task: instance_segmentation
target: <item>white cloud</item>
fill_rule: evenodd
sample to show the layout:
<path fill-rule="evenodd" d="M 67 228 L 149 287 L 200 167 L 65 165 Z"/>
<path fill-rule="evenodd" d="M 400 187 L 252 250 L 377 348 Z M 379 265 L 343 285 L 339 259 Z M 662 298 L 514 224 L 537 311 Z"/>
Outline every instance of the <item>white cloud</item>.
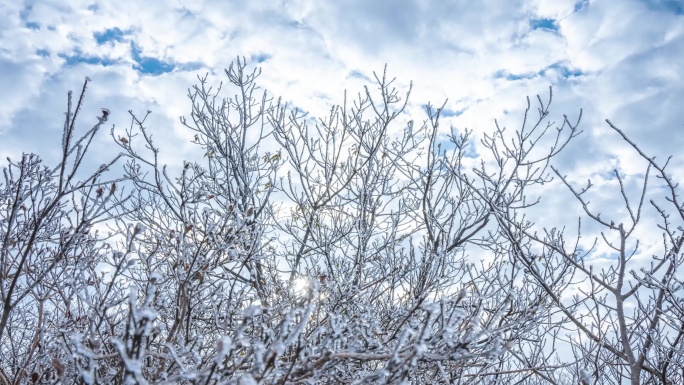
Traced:
<path fill-rule="evenodd" d="M 401 88 L 415 81 L 409 112 L 419 113 L 427 101 L 439 104 L 448 97 L 447 108 L 462 114 L 444 119 L 446 130 L 450 123 L 460 130 L 468 126 L 478 135 L 492 128 L 494 118 L 514 129 L 520 123 L 526 95 L 545 94 L 550 84 L 554 86 L 553 120 L 560 123 L 564 113 L 573 121 L 581 107 L 585 112 L 580 128 L 586 131 L 556 161 L 557 168 L 579 180 L 598 178 L 613 166 L 632 176 L 644 171 L 644 164 L 602 120 L 609 117 L 652 155 L 678 155 L 684 143 L 684 121 L 679 112 L 684 101 L 681 64 L 684 57 L 684 16 L 675 9 L 668 9 L 652 1 L 623 0 L 563 1 L 559 0 L 501 1 L 341 1 L 285 0 L 270 2 L 208 1 L 144 2 L 128 0 L 105 2 L 43 0 L 39 2 L 5 2 L 0 5 L 0 83 L 3 97 L 0 106 L 0 153 L 16 156 L 22 151 L 37 151 L 49 159 L 59 141 L 67 89 L 79 90 L 85 75 L 93 79 L 84 110 L 83 127 L 92 124 L 102 105 L 112 110 L 111 121 L 120 131 L 130 124 L 129 109 L 137 113 L 153 110 L 149 123 L 162 147 L 174 148 L 162 157 L 167 163 L 178 162 L 195 152 L 177 118 L 191 111 L 185 91 L 197 82 L 196 75 L 209 72 L 212 84 L 223 80 L 223 71 L 237 55 L 263 67 L 262 88 L 318 115 L 328 112 L 331 103 L 341 103 L 345 88 L 353 95 L 386 64 Z M 549 197 L 548 212 L 570 221 L 575 216 L 560 211 L 567 194 L 556 200 Z M 97 142 L 102 155 L 114 151 L 107 137 Z M 614 209 L 620 203 L 601 200 L 600 194 L 594 201 Z M 683 159 L 677 159 L 674 172 L 682 169 Z M 166 72 L 156 76 L 145 71 Z"/>

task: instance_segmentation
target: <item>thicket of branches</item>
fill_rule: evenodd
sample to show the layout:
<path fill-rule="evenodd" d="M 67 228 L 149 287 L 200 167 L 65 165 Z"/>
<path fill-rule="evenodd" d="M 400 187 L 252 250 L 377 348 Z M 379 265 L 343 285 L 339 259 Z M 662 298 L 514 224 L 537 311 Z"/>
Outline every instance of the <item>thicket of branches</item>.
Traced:
<path fill-rule="evenodd" d="M 484 161 L 473 161 L 471 132 L 439 129 L 442 107 L 426 106 L 422 124 L 407 120 L 405 109 L 411 88 L 398 91 L 384 72 L 374 85 L 317 120 L 268 96 L 256 86 L 259 73 L 238 60 L 226 72 L 229 90 L 209 89 L 206 76 L 188 93 L 193 108 L 182 124 L 194 132 L 200 161 L 186 160 L 175 174 L 159 161 L 160 151 L 144 118 L 133 114 L 130 128 L 110 133 L 122 152 L 95 169 L 88 165 L 101 163 L 87 151 L 110 117 L 107 109 L 85 133 L 76 122 L 82 108 L 87 80 L 74 106 L 71 92 L 61 142 L 61 162 L 46 166 L 36 154 L 8 161 L 0 187 L 0 379 L 1 383 L 176 384 L 422 383 L 559 384 L 684 384 L 682 341 L 684 316 L 681 274 L 684 211 L 676 183 L 666 171 L 667 164 L 645 154 L 612 123 L 608 123 L 643 160 L 646 169 L 640 196 L 631 196 L 619 171 L 615 198 L 623 199 L 628 221 L 610 213 L 601 214 L 589 204 L 591 185 L 575 186 L 550 163 L 579 132 L 577 120 L 549 121 L 551 96 L 530 101 L 518 129 L 495 128 L 477 144 Z M 534 226 L 535 206 L 541 198 L 528 191 L 555 178 L 563 182 L 584 208 L 580 224 L 592 221 L 603 229 L 596 242 L 613 250 L 610 268 L 593 268 L 594 249 L 580 249 L 581 225 L 574 234 Z M 644 263 L 633 231 L 650 207 L 660 214 L 661 252 Z M 654 178 L 664 185 L 668 196 L 645 199 Z"/>

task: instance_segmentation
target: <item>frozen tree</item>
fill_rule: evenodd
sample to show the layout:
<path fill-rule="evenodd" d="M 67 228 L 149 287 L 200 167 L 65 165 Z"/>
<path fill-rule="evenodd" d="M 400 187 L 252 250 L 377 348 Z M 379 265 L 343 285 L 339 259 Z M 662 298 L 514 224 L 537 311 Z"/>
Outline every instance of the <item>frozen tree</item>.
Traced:
<path fill-rule="evenodd" d="M 106 248 L 102 238 L 93 227 L 117 217 L 113 211 L 123 204 L 123 200 L 116 199 L 116 186 L 119 180 L 103 178 L 108 170 L 121 157 L 116 157 L 96 168 L 85 156 L 94 137 L 107 121 L 107 114 L 104 109 L 94 125 L 83 134 L 78 135 L 75 123 L 81 109 L 88 81 L 87 79 L 74 109 L 72 105 L 72 93 L 68 94 L 68 105 L 60 149 L 61 159 L 55 167 L 44 165 L 40 158 L 33 154 L 24 154 L 20 160 L 7 159 L 8 165 L 4 170 L 4 179 L 0 185 L 0 293 L 2 304 L 0 311 L 0 377 L 5 384 L 26 382 L 29 376 L 33 382 L 50 380 L 67 368 L 63 350 L 57 346 L 61 337 L 71 338 L 72 332 L 86 325 L 82 317 L 84 308 L 76 295 L 80 289 L 73 277 L 84 269 L 94 270 Z"/>
<path fill-rule="evenodd" d="M 537 332 L 533 344 L 520 351 L 519 365 L 537 373 L 548 383 L 567 383 L 572 377 L 575 382 L 609 384 L 678 384 L 684 381 L 684 362 L 682 342 L 684 335 L 682 291 L 682 255 L 684 207 L 678 192 L 678 184 L 666 170 L 670 159 L 660 162 L 645 153 L 614 124 L 607 120 L 607 124 L 621 137 L 644 162 L 645 173 L 627 178 L 618 169 L 614 170 L 614 178 L 617 182 L 615 195 L 623 204 L 623 210 L 601 214 L 601 208 L 590 203 L 591 180 L 584 186 L 575 186 L 557 168 L 551 168 L 579 203 L 584 212 L 573 235 L 569 236 L 559 227 L 538 229 L 524 217 L 525 207 L 496 211 L 499 232 L 507 239 L 506 253 L 511 261 L 524 269 L 523 281 L 545 293 L 551 317 L 548 324 Z M 588 223 L 600 228 L 600 233 L 589 248 L 581 246 L 582 230 Z M 661 233 L 660 249 L 654 239 L 640 239 L 638 233 L 644 227 L 650 232 Z M 547 355 L 542 354 L 543 347 L 559 346 L 560 342 L 571 354 L 561 354 L 555 349 L 546 349 Z M 598 268 L 591 263 L 604 254 L 610 266 Z M 506 158 L 518 169 L 522 164 L 514 158 Z M 571 298 L 563 297 L 564 292 L 574 292 Z M 493 147 L 496 139 L 504 145 L 500 136 L 490 142 Z M 524 149 L 523 143 L 517 143 L 515 149 Z M 630 189 L 626 182 L 640 187 Z M 660 181 L 660 186 L 653 187 L 655 181 Z M 653 215 L 648 215 L 649 206 Z"/>
<path fill-rule="evenodd" d="M 385 72 L 355 98 L 346 97 L 323 118 L 313 118 L 258 89 L 259 74 L 239 59 L 226 70 L 227 83 L 212 88 L 206 76 L 188 92 L 192 112 L 180 121 L 192 133 L 200 155 L 176 165 L 164 165 L 146 116 L 131 115 L 131 127 L 110 131 L 122 154 L 93 171 L 81 170 L 89 145 L 110 114 L 105 108 L 93 127 L 77 140 L 73 139 L 83 94 L 72 114 L 71 96 L 64 131 L 63 158 L 56 168 L 42 166 L 36 155 L 25 155 L 20 162 L 9 162 L 0 191 L 2 306 L 0 375 L 4 384 L 72 382 L 118 384 L 458 383 L 621 383 L 626 379 L 666 384 L 681 382 L 681 302 L 678 298 L 679 234 L 668 213 L 682 214 L 675 183 L 660 164 L 637 150 L 668 186 L 674 211 L 652 201 L 663 219 L 665 252 L 638 272 L 628 270 L 630 228 L 594 214 L 584 197 L 587 189 L 578 190 L 549 163 L 580 131 L 567 117 L 558 128 L 549 121 L 549 100 L 538 99 L 538 115 L 533 117 L 529 103 L 520 128 L 510 133 L 497 125 L 493 133 L 484 137 L 479 148 L 489 151 L 479 164 L 473 161 L 473 134 L 439 127 L 443 108 L 427 105 L 422 124 L 408 119 L 405 112 L 411 87 L 401 90 Z M 622 253 L 614 269 L 595 272 L 582 250 L 569 246 L 561 230 L 538 231 L 531 221 L 537 201 L 528 191 L 549 182 L 555 173 L 586 209 L 586 214 L 618 235 L 618 241 L 603 238 Z M 644 198 L 634 207 L 622 189 L 634 225 L 639 221 Z M 118 160 L 124 160 L 120 177 L 105 178 Z M 558 293 L 576 286 L 585 291 L 570 299 Z M 572 353 L 558 354 L 561 345 Z"/>

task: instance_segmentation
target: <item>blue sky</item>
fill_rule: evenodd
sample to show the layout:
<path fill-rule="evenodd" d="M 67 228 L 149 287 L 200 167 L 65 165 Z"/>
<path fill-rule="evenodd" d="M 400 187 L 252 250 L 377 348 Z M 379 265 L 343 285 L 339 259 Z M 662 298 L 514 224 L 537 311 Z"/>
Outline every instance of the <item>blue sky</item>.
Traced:
<path fill-rule="evenodd" d="M 675 155 L 672 172 L 682 174 L 684 135 L 684 81 L 684 0 L 402 0 L 392 1 L 342 0 L 330 1 L 300 0 L 254 1 L 201 0 L 168 2 L 52 0 L 30 1 L 0 0 L 0 83 L 3 101 L 0 105 L 0 154 L 17 156 L 23 151 L 36 151 L 49 160 L 56 156 L 68 89 L 79 90 L 85 76 L 92 78 L 85 110 L 94 118 L 102 106 L 112 110 L 110 122 L 120 130 L 130 125 L 129 109 L 141 114 L 152 109 L 149 125 L 155 129 L 161 146 L 174 148 L 164 158 L 169 164 L 191 156 L 196 149 L 186 140 L 192 136 L 177 121 L 191 110 L 186 90 L 197 82 L 197 75 L 208 73 L 213 82 L 222 81 L 223 71 L 238 54 L 263 68 L 261 87 L 316 115 L 327 112 L 331 103 L 341 102 L 344 90 L 355 93 L 386 64 L 400 86 L 415 85 L 408 111 L 420 122 L 424 103 L 440 104 L 448 97 L 446 123 L 458 128 L 469 127 L 478 135 L 493 128 L 493 118 L 513 128 L 519 123 L 526 95 L 545 94 L 550 86 L 555 87 L 552 114 L 558 122 L 565 113 L 572 119 L 583 108 L 582 134 L 555 165 L 580 181 L 596 177 L 612 190 L 616 181 L 602 177 L 616 167 L 627 175 L 640 175 L 644 167 L 602 120 L 609 118 L 654 156 Z M 110 139 L 103 135 L 97 145 L 102 155 L 111 150 Z"/>

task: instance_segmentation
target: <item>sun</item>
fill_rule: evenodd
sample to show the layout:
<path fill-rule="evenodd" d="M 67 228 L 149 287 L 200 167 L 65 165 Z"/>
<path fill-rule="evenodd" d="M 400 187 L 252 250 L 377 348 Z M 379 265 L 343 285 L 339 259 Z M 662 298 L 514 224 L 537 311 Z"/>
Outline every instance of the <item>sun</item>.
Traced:
<path fill-rule="evenodd" d="M 300 278 L 295 279 L 292 285 L 295 294 L 300 297 L 305 295 L 308 290 L 310 286 L 310 281 L 308 278 L 304 277 L 300 277 Z"/>

